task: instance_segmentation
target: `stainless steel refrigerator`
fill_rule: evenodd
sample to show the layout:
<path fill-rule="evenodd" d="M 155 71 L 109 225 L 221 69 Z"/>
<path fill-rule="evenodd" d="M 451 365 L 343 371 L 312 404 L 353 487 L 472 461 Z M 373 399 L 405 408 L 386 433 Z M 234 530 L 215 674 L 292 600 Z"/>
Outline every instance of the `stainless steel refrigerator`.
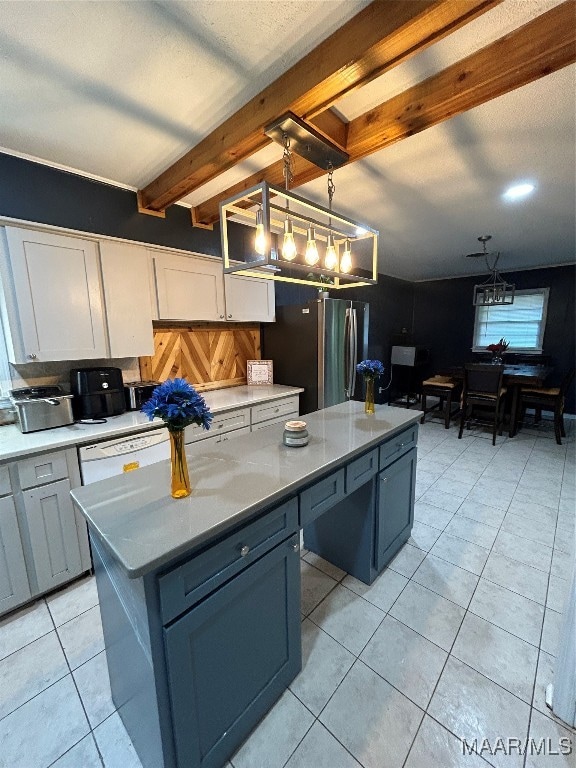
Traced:
<path fill-rule="evenodd" d="M 356 364 L 367 357 L 368 341 L 369 307 L 367 303 L 347 300 L 326 298 L 313 301 L 305 305 L 280 306 L 276 308 L 276 322 L 263 327 L 262 358 L 274 360 L 274 382 L 302 387 L 306 390 L 301 396 L 301 413 L 304 414 L 342 402 L 348 399 L 363 400 L 363 379 L 356 374 Z"/>

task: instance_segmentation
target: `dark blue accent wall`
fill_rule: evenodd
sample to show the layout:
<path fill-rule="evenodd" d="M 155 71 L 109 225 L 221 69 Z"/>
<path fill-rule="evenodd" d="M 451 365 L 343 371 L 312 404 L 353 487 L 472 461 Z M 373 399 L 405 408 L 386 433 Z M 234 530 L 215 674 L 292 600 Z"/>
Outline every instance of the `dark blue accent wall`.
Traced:
<path fill-rule="evenodd" d="M 0 215 L 93 233 L 213 255 L 221 256 L 220 228 L 216 223 L 213 230 L 192 228 L 189 209 L 175 205 L 168 208 L 165 219 L 138 213 L 136 193 L 26 160 L 0 153 Z"/>
<path fill-rule="evenodd" d="M 475 309 L 472 304 L 473 289 L 479 277 L 469 277 L 415 283 L 414 318 L 413 332 L 416 341 L 430 348 L 433 366 L 438 369 L 470 361 L 474 327 Z M 548 382 L 551 386 L 558 385 L 567 369 L 575 366 L 576 350 L 576 312 L 575 307 L 576 265 L 563 266 L 505 273 L 506 280 L 515 284 L 517 290 L 533 288 L 550 288 L 546 327 L 543 345 L 543 350 L 554 369 Z M 566 404 L 566 412 L 576 413 L 576 388 L 573 383 Z"/>
<path fill-rule="evenodd" d="M 0 215 L 19 219 L 213 255 L 221 255 L 220 231 L 217 223 L 212 231 L 191 227 L 189 209 L 178 206 L 168 207 L 165 219 L 138 213 L 135 193 L 36 163 L 0 153 Z M 389 369 L 391 339 L 405 329 L 413 335 L 414 341 L 431 349 L 431 366 L 437 369 L 470 360 L 474 321 L 472 291 L 477 278 L 460 278 L 414 283 L 380 274 L 378 285 L 331 293 L 332 297 L 366 301 L 370 304 L 370 356 L 382 360 Z M 554 367 L 553 382 L 558 382 L 564 371 L 575 365 L 575 300 L 576 266 L 568 266 L 506 273 L 507 279 L 515 283 L 517 288 L 550 287 L 550 293 L 544 349 Z M 277 305 L 305 303 L 317 297 L 315 288 L 284 283 L 275 283 Z M 239 227 L 233 238 L 233 247 L 243 249 L 244 227 Z M 566 411 L 576 412 L 575 384 L 568 396 Z"/>

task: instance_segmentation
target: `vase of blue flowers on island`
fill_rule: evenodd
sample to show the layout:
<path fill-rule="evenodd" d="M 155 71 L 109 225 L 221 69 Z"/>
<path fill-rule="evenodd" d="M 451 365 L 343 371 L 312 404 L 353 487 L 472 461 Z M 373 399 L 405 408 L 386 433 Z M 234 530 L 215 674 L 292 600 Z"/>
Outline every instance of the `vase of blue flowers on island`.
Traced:
<path fill-rule="evenodd" d="M 377 360 L 371 360 L 367 359 L 360 362 L 356 367 L 357 373 L 363 375 L 365 384 L 365 413 L 370 414 L 375 414 L 375 397 L 374 392 L 375 380 L 384 373 L 384 367 L 381 361 Z"/>
<path fill-rule="evenodd" d="M 184 432 L 186 426 L 196 424 L 208 431 L 213 417 L 203 397 L 184 378 L 169 379 L 154 389 L 152 396 L 142 407 L 142 412 L 146 414 L 150 420 L 156 417 L 161 418 L 166 424 L 169 432 L 171 448 L 171 495 L 175 498 L 183 498 L 191 495 L 191 486 L 189 478 L 185 449 Z"/>

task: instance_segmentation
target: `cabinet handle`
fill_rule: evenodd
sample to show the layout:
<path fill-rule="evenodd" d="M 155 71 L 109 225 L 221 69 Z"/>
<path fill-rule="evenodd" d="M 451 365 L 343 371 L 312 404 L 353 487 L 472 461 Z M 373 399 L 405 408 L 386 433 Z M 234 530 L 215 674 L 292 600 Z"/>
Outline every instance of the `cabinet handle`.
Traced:
<path fill-rule="evenodd" d="M 381 477 L 381 482 L 386 483 L 388 482 L 388 478 L 386 477 Z"/>
<path fill-rule="evenodd" d="M 220 319 L 225 319 L 225 318 L 224 314 L 220 314 Z"/>
<path fill-rule="evenodd" d="M 240 553 L 242 557 L 246 557 L 249 553 L 250 551 L 250 547 L 247 545 L 241 546 Z"/>
<path fill-rule="evenodd" d="M 294 552 L 298 552 L 300 547 L 299 548 L 299 543 L 295 543 L 291 545 Z"/>
<path fill-rule="evenodd" d="M 223 427 L 223 423 L 219 423 L 217 426 L 218 429 L 221 429 Z"/>
<path fill-rule="evenodd" d="M 232 314 L 228 314 L 228 319 L 232 319 Z"/>
<path fill-rule="evenodd" d="M 280 410 L 280 408 L 278 407 L 275 408 L 275 413 L 278 413 Z"/>
<path fill-rule="evenodd" d="M 28 359 L 32 360 L 36 360 L 37 359 L 37 355 L 33 353 L 27 355 Z"/>

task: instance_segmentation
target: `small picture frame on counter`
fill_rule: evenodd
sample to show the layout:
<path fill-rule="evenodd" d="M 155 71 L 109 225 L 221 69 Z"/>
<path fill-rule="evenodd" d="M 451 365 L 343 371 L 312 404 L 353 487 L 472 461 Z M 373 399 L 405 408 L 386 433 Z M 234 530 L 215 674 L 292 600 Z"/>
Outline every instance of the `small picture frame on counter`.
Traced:
<path fill-rule="evenodd" d="M 269 385 L 273 384 L 273 360 L 247 360 L 247 385 Z"/>

